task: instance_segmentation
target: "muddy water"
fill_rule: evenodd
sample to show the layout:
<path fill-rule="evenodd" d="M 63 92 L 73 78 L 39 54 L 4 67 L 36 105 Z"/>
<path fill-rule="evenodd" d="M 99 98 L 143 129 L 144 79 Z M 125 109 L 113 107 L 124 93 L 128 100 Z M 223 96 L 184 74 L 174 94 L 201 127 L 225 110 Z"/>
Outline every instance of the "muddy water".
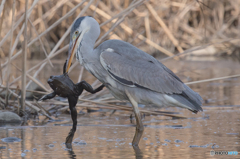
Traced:
<path fill-rule="evenodd" d="M 156 116 L 146 116 L 143 120 L 145 127 L 144 135 L 139 145 L 140 149 L 133 149 L 130 143 L 134 135 L 135 127 L 135 121 L 131 121 L 129 112 L 118 111 L 112 115 L 111 112 L 96 112 L 78 116 L 78 128 L 75 134 L 72 150 L 67 149 L 64 144 L 65 138 L 71 128 L 71 122 L 70 115 L 59 115 L 58 121 L 50 122 L 43 117 L 38 120 L 31 120 L 24 126 L 2 126 L 0 129 L 0 139 L 8 137 L 16 137 L 20 139 L 15 142 L 6 142 L 6 140 L 0 140 L 0 158 L 98 158 L 228 158 L 239 158 L 240 154 L 236 156 L 210 156 L 210 150 L 221 151 L 240 151 L 240 124 L 240 96 L 240 78 L 234 78 L 223 80 L 190 85 L 189 86 L 201 94 L 205 102 L 203 107 L 204 112 L 196 115 L 186 110 L 175 108 L 169 108 L 164 110 L 171 111 L 176 111 L 189 118 L 185 119 L 174 119 L 166 117 Z M 236 74 L 240 74 L 240 63 L 231 59 L 214 59 L 208 58 L 201 61 L 184 61 L 178 62 L 172 61 L 168 61 L 164 63 L 176 73 L 185 82 L 193 81 Z M 51 72 L 49 68 L 45 68 L 45 72 L 39 76 L 40 81 L 44 82 L 51 74 L 60 74 L 61 70 L 56 63 Z M 78 77 L 79 67 L 77 66 L 70 76 L 77 82 Z M 84 79 L 88 75 L 84 72 Z M 157 108 L 148 108 L 152 110 Z"/>

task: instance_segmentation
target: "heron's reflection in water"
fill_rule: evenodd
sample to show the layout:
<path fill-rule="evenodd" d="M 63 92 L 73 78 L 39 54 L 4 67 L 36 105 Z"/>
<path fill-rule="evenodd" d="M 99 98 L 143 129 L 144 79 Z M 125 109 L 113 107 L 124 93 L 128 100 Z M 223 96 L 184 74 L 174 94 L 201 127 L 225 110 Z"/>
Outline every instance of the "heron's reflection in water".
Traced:
<path fill-rule="evenodd" d="M 142 159 L 143 158 L 143 154 L 140 148 L 138 147 L 140 146 L 133 146 L 134 151 L 135 153 L 136 159 Z"/>
<path fill-rule="evenodd" d="M 71 159 L 76 159 L 76 155 L 73 150 L 72 145 L 73 144 L 66 143 L 66 148 L 68 149 L 69 157 Z M 135 154 L 136 159 L 142 159 L 143 158 L 143 154 L 140 148 L 138 147 L 140 146 L 133 146 L 133 147 Z"/>
<path fill-rule="evenodd" d="M 72 144 L 70 143 L 66 143 L 66 148 L 68 149 L 69 157 L 71 159 L 76 159 L 76 155 L 73 150 L 72 148 Z"/>

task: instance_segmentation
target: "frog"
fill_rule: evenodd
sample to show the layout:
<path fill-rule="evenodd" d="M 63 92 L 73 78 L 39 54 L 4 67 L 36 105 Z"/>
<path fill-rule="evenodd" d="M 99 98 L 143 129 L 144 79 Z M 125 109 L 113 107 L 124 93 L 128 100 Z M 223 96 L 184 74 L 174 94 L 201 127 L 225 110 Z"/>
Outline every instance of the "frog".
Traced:
<path fill-rule="evenodd" d="M 74 82 L 70 79 L 68 74 L 66 71 L 66 61 L 63 67 L 63 74 L 61 75 L 50 76 L 50 77 L 47 81 L 50 87 L 52 88 L 53 92 L 49 94 L 45 95 L 41 98 L 40 97 L 39 101 L 42 101 L 53 98 L 57 95 L 68 99 L 69 107 L 71 114 L 72 121 L 73 123 L 72 128 L 66 138 L 65 144 L 71 144 L 77 127 L 77 114 L 76 105 L 78 101 L 79 96 L 82 94 L 83 90 L 85 90 L 93 94 L 99 92 L 106 86 L 103 84 L 94 90 L 90 84 L 83 80 L 81 82 L 74 84 Z"/>

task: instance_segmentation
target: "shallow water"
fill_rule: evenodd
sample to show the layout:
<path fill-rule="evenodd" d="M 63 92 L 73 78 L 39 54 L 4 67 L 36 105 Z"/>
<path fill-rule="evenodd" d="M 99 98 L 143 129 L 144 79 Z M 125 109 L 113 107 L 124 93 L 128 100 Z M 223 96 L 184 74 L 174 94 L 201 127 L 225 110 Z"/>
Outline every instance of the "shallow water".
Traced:
<path fill-rule="evenodd" d="M 154 116 L 145 116 L 143 119 L 145 130 L 139 145 L 139 149 L 133 149 L 131 143 L 135 130 L 135 121 L 131 122 L 129 112 L 119 111 L 113 114 L 110 112 L 96 112 L 78 116 L 78 127 L 74 137 L 74 141 L 72 150 L 66 149 L 64 142 L 72 124 L 70 115 L 60 115 L 55 122 L 50 122 L 40 115 L 40 120 L 31 120 L 24 126 L 4 126 L 0 127 L 0 139 L 8 137 L 16 137 L 20 139 L 15 142 L 5 142 L 8 140 L 0 140 L 0 158 L 78 158 L 227 158 L 239 158 L 240 154 L 236 156 L 211 156 L 210 151 L 214 149 L 216 151 L 240 151 L 240 137 L 239 133 L 240 125 L 240 97 L 240 78 L 229 79 L 190 85 L 189 86 L 201 94 L 204 100 L 203 112 L 196 115 L 186 110 L 175 108 L 163 109 L 169 111 L 175 111 L 187 117 L 187 119 L 173 119 L 168 117 Z M 240 74 L 240 62 L 227 59 L 209 60 L 209 59 L 202 61 L 184 61 L 178 62 L 168 61 L 163 64 L 172 69 L 184 82 L 193 81 L 236 74 Z M 39 79 L 46 85 L 45 80 L 53 73 L 46 70 L 45 74 L 40 75 Z M 75 68 L 75 73 L 73 72 L 69 75 L 76 81 L 78 77 L 79 68 Z M 53 69 L 54 74 L 61 74 L 61 69 L 57 66 Z M 88 75 L 85 72 L 84 79 Z M 155 110 L 157 108 L 149 108 Z"/>
<path fill-rule="evenodd" d="M 130 144 L 132 140 L 135 130 L 134 123 L 131 123 L 128 115 L 122 116 L 120 112 L 112 116 L 106 116 L 100 117 L 100 113 L 90 116 L 86 115 L 78 118 L 78 128 L 75 134 L 72 151 L 67 149 L 63 143 L 71 127 L 71 122 L 66 121 L 65 117 L 59 117 L 64 121 L 58 122 L 54 122 L 41 126 L 5 127 L 0 129 L 0 138 L 11 137 L 19 137 L 21 141 L 10 143 L 0 141 L 0 154 L 1 158 L 17 158 L 21 157 L 28 158 L 158 158 L 162 157 L 173 158 L 212 158 L 210 152 L 214 146 L 214 150 L 235 151 L 239 151 L 240 147 L 239 127 L 240 115 L 239 107 L 235 107 L 234 110 L 224 110 L 216 107 L 212 110 L 206 110 L 202 113 L 195 115 L 187 111 L 182 110 L 181 113 L 188 116 L 188 119 L 175 119 L 167 118 L 163 119 L 157 116 L 146 116 L 143 121 L 145 128 L 144 134 L 139 146 L 140 150 L 135 151 Z"/>

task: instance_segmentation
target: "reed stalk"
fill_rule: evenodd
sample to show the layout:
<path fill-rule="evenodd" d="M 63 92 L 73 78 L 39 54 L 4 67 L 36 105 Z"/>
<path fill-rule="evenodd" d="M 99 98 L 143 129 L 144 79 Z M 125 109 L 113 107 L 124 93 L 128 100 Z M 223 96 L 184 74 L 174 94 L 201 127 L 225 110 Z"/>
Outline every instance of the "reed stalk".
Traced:
<path fill-rule="evenodd" d="M 7 86 L 5 98 L 5 107 L 7 107 L 8 103 L 8 96 L 9 88 L 8 90 L 9 85 L 9 81 L 11 72 L 11 59 L 10 61 L 11 57 L 11 50 L 13 39 L 13 26 L 15 15 L 15 10 L 16 0 L 13 1 L 12 10 L 12 21 L 11 26 L 11 30 L 10 34 L 11 32 L 11 37 L 10 46 L 8 59 L 7 72 L 6 86 Z"/>
<path fill-rule="evenodd" d="M 26 91 L 26 70 L 27 54 L 27 27 L 28 17 L 27 19 L 28 4 L 28 0 L 25 0 L 25 13 L 24 17 L 25 21 L 24 24 L 25 22 L 24 35 L 24 41 L 22 47 L 23 45 L 23 49 L 22 64 L 22 83 L 21 100 L 21 110 L 24 111 L 25 111 L 25 107 Z"/>

